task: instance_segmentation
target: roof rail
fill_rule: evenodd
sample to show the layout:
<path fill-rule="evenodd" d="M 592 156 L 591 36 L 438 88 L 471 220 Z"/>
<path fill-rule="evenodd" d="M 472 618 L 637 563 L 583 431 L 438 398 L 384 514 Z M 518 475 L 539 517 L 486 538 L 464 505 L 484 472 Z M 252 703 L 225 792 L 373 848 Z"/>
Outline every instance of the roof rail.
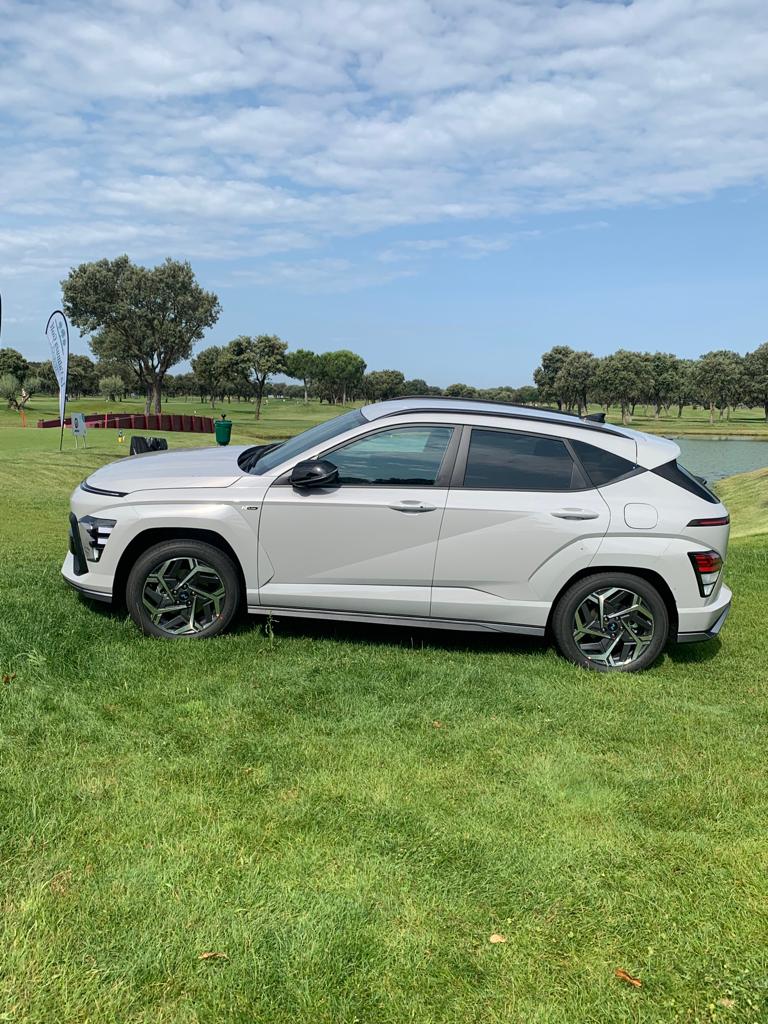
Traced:
<path fill-rule="evenodd" d="M 622 437 L 627 436 L 621 431 L 613 428 L 602 421 L 583 418 L 572 412 L 564 413 L 558 410 L 541 409 L 537 411 L 572 418 L 572 422 L 553 419 L 543 415 L 532 414 L 527 411 L 538 407 L 509 403 L 496 403 L 485 399 L 455 398 L 448 396 L 408 396 L 403 400 L 414 401 L 422 400 L 434 402 L 442 400 L 457 403 L 476 403 L 486 405 L 497 405 L 496 409 L 490 410 L 486 408 L 481 409 L 465 410 L 472 415 L 502 417 L 526 421 L 539 422 L 548 424 L 559 423 L 566 426 Z M 429 413 L 435 411 L 433 407 L 425 406 L 410 406 L 406 408 L 389 410 L 372 419 L 417 413 Z M 386 400 L 387 404 L 399 399 Z M 604 417 L 604 413 L 591 414 Z M 522 412 L 514 410 L 527 410 Z M 458 412 L 462 410 L 451 410 Z"/>

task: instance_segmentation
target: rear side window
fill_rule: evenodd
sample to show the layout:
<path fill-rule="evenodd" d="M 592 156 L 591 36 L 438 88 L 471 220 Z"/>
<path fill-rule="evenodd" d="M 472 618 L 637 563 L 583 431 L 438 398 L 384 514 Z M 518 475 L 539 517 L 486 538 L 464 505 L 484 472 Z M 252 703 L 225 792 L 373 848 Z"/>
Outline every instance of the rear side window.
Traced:
<path fill-rule="evenodd" d="M 583 478 L 563 440 L 542 436 L 473 428 L 471 436 L 463 485 L 466 488 L 504 490 L 527 490 L 558 491 L 584 488 Z"/>
<path fill-rule="evenodd" d="M 674 460 L 652 469 L 653 473 L 665 479 L 711 503 L 719 503 L 719 498 L 705 486 L 704 482 L 697 478 Z"/>
<path fill-rule="evenodd" d="M 576 453 L 594 486 L 599 487 L 607 484 L 635 470 L 636 464 L 613 453 L 581 441 L 571 441 Z"/>

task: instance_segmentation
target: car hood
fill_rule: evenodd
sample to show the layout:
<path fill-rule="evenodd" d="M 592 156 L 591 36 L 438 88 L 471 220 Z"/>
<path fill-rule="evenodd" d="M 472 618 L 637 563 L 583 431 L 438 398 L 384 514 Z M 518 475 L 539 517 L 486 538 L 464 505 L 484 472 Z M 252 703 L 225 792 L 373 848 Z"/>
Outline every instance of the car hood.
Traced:
<path fill-rule="evenodd" d="M 124 458 L 102 467 L 89 476 L 86 481 L 87 485 L 105 491 L 128 493 L 141 490 L 202 488 L 217 488 L 228 487 L 244 474 L 238 465 L 238 458 L 248 446 L 209 447 L 176 451 L 153 452 Z"/>

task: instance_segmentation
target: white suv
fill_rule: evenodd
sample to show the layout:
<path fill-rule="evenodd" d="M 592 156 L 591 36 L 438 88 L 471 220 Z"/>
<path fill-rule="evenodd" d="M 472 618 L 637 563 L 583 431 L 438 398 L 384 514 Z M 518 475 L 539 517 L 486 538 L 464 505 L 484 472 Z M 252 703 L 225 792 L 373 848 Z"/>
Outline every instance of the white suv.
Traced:
<path fill-rule="evenodd" d="M 134 456 L 100 468 L 74 491 L 71 501 L 70 548 L 62 570 L 67 581 L 90 598 L 123 602 L 144 633 L 160 637 L 210 637 L 225 630 L 241 607 L 255 614 L 289 615 L 554 637 L 561 652 L 578 665 L 600 670 L 640 670 L 652 664 L 668 641 L 701 641 L 718 634 L 728 613 L 732 595 L 721 579 L 729 532 L 729 516 L 717 497 L 676 462 L 680 449 L 669 440 L 557 412 L 485 402 L 414 397 L 373 404 L 320 424 L 284 443 L 254 447 L 210 448 Z"/>

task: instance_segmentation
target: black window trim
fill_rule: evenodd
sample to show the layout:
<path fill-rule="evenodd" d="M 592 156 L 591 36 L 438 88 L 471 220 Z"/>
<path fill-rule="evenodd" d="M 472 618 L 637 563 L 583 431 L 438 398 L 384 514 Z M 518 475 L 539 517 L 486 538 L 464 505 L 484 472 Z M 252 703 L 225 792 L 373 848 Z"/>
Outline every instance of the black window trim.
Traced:
<path fill-rule="evenodd" d="M 494 426 L 464 425 L 463 432 L 450 483 L 451 489 L 483 491 L 527 493 L 580 493 L 597 489 L 590 479 L 568 438 L 547 432 L 527 431 Z M 564 489 L 537 487 L 524 488 L 518 487 L 481 487 L 464 485 L 472 430 L 489 431 L 531 437 L 538 440 L 543 438 L 560 441 L 564 444 L 575 465 L 576 469 L 582 480 L 583 486 Z"/>
<path fill-rule="evenodd" d="M 452 434 L 446 447 L 434 484 L 414 483 L 380 484 L 376 483 L 341 483 L 333 488 L 317 489 L 321 490 L 359 488 L 423 488 L 428 487 L 431 493 L 438 489 L 448 489 L 450 483 L 463 427 L 459 424 L 435 421 L 404 424 L 395 424 L 389 423 L 347 439 L 316 455 L 309 460 L 298 459 L 295 465 L 302 461 L 315 461 L 325 459 L 338 450 L 380 433 L 429 427 L 451 428 Z M 275 480 L 273 486 L 291 486 L 290 478 L 293 466 Z"/>
<path fill-rule="evenodd" d="M 563 439 L 568 442 L 586 480 L 590 482 L 593 489 L 601 490 L 614 484 L 634 477 L 643 473 L 648 472 L 646 468 L 636 464 L 629 470 L 622 474 L 613 478 L 605 483 L 599 484 L 594 482 L 576 449 L 569 439 Z M 609 451 L 609 449 L 602 449 L 596 445 L 590 445 L 598 450 L 602 450 Z M 589 445 L 590 442 L 577 439 L 581 443 Z M 624 456 L 617 457 L 624 459 Z"/>

